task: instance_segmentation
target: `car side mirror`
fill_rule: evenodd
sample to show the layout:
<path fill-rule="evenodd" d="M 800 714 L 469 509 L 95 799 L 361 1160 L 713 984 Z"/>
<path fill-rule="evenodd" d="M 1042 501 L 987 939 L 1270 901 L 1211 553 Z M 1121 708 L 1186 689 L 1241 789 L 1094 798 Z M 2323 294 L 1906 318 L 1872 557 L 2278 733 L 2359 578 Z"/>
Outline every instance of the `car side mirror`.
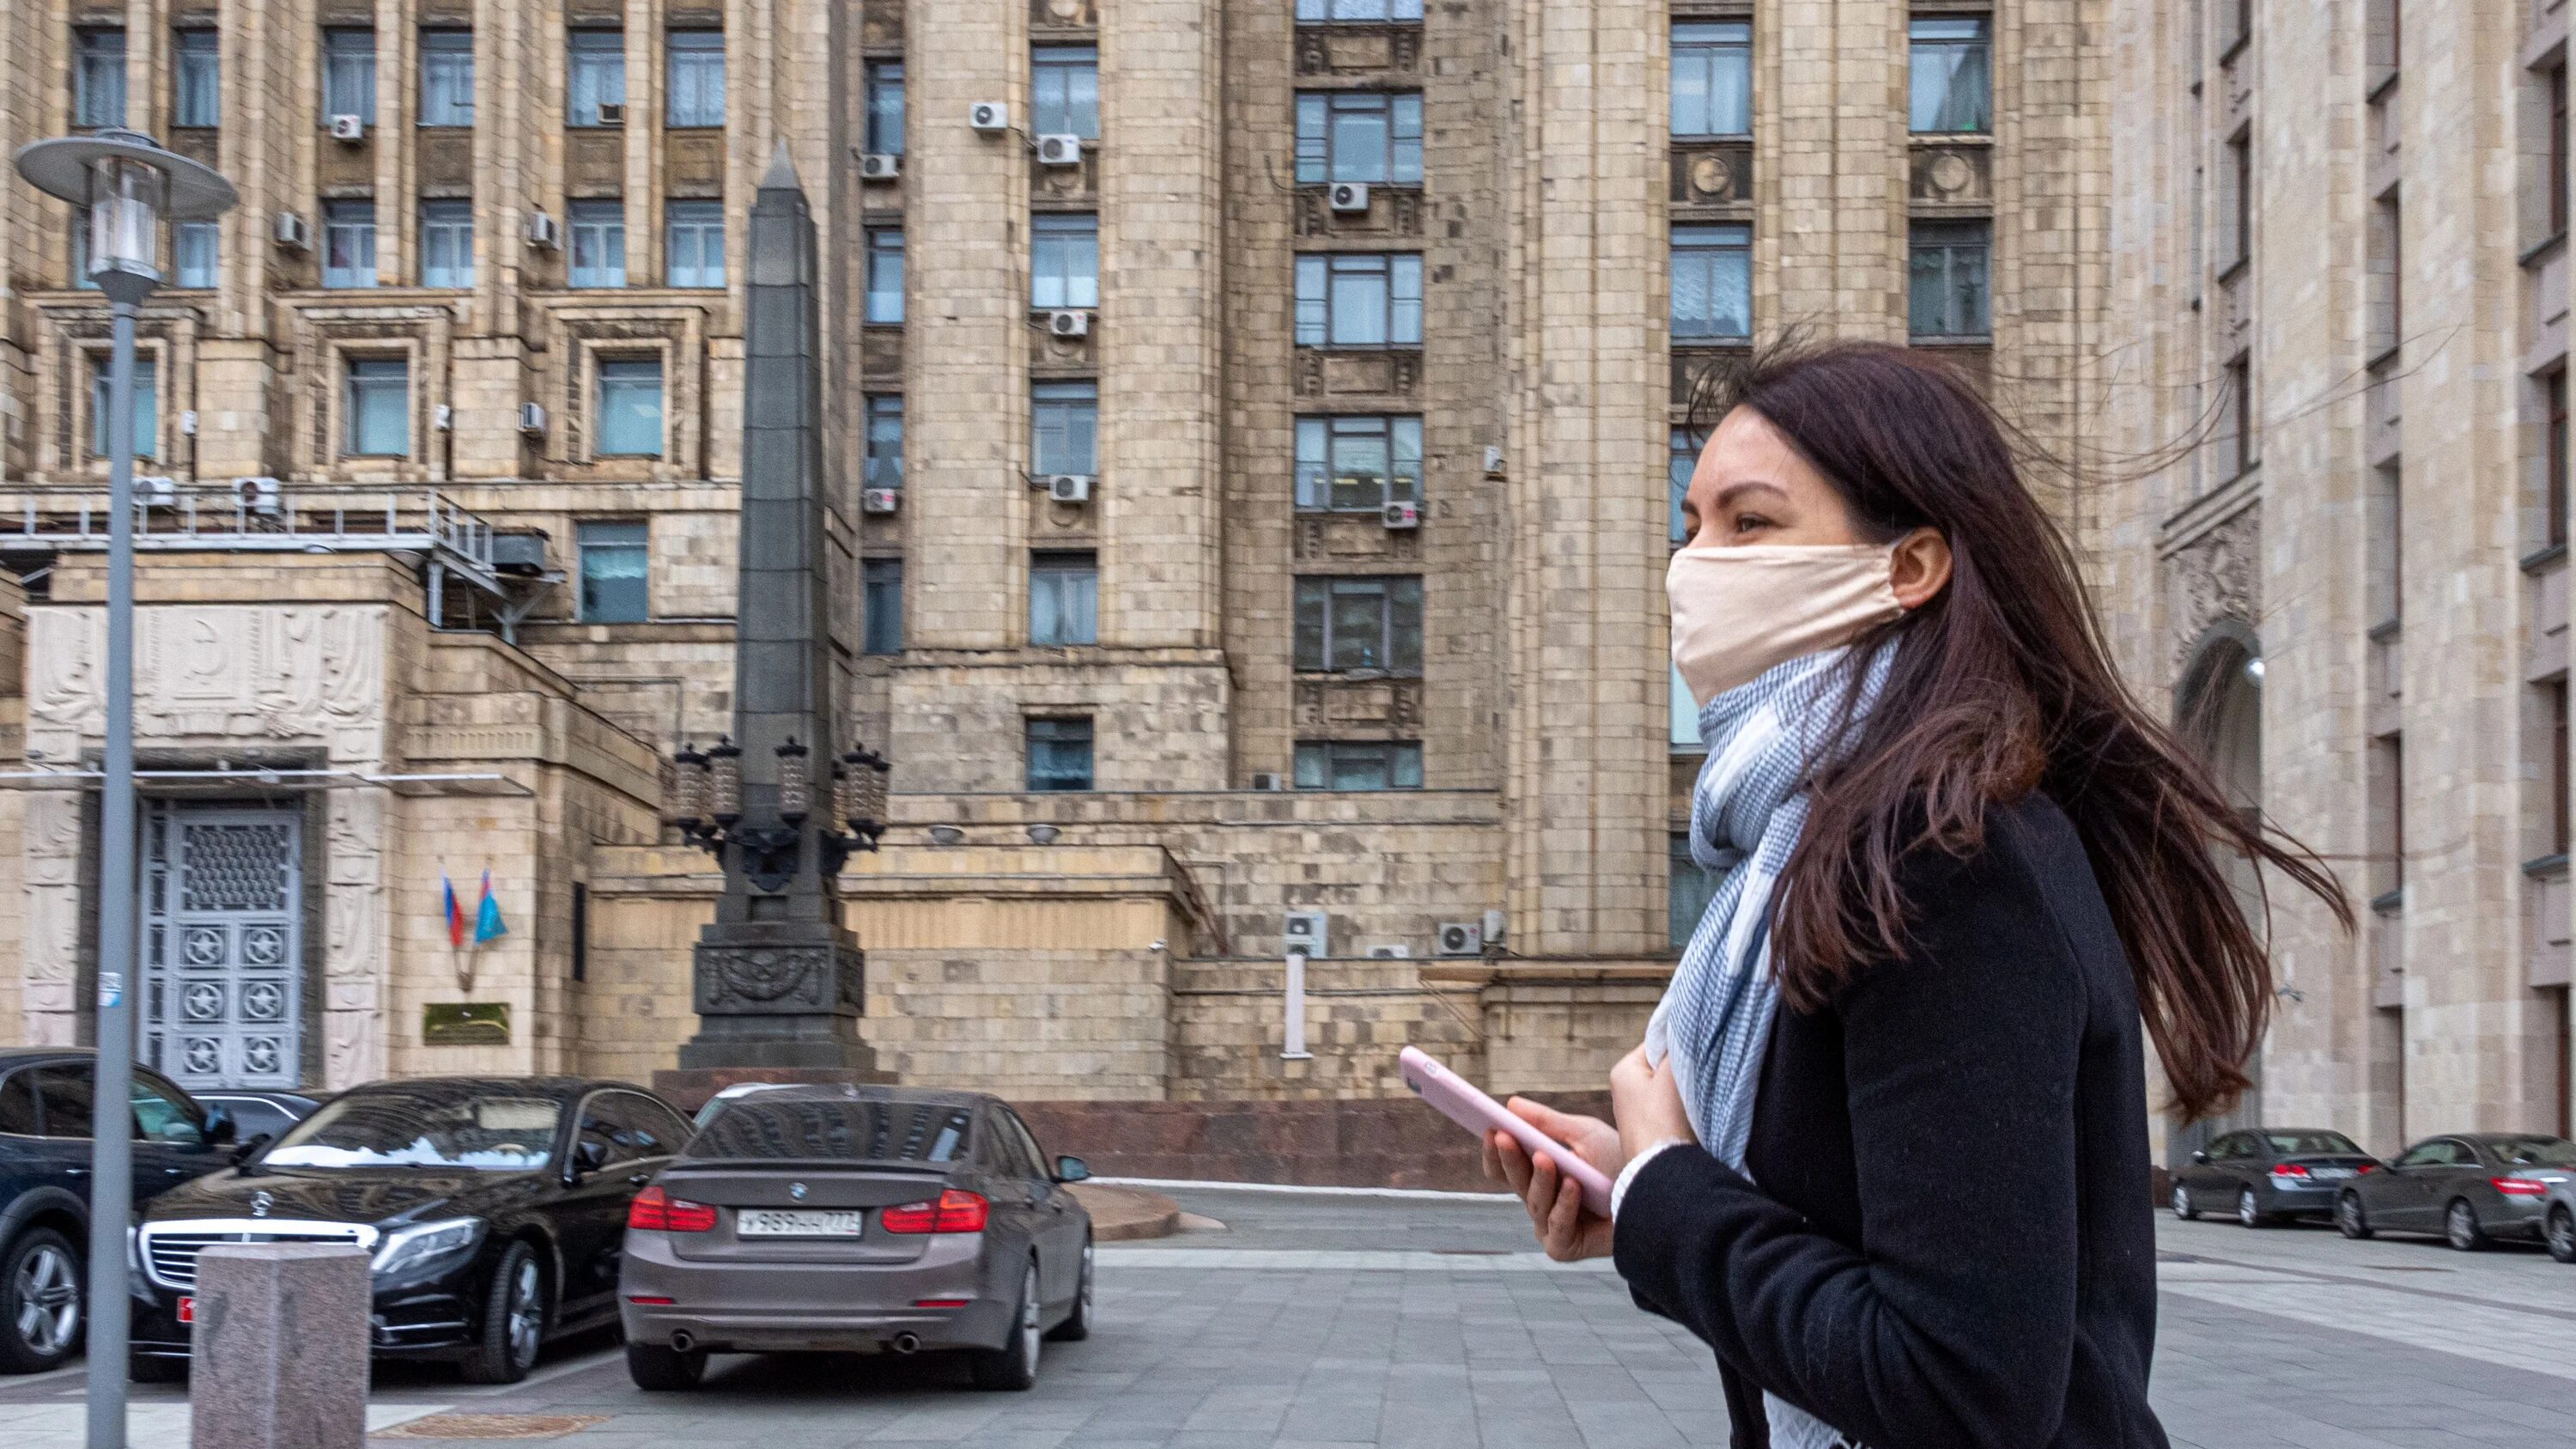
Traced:
<path fill-rule="evenodd" d="M 2206 1165 L 2211 1160 L 2207 1150 L 2195 1150 L 2191 1155 L 2192 1162 L 2198 1165 Z"/>
<path fill-rule="evenodd" d="M 247 1140 L 233 1145 L 230 1154 L 230 1161 L 235 1165 L 243 1164 L 263 1150 L 272 1139 L 268 1133 L 256 1134 Z"/>
<path fill-rule="evenodd" d="M 598 1172 L 607 1166 L 609 1153 L 606 1145 L 594 1139 L 583 1138 L 576 1143 L 573 1154 L 573 1164 L 576 1175 Z"/>
<path fill-rule="evenodd" d="M 238 1127 L 232 1116 L 222 1107 L 209 1108 L 205 1129 L 206 1139 L 210 1145 L 223 1146 L 234 1144 L 238 1139 Z"/>
<path fill-rule="evenodd" d="M 1075 1183 L 1087 1180 L 1091 1177 L 1091 1172 L 1084 1160 L 1073 1156 L 1059 1156 L 1055 1162 L 1055 1179 L 1061 1183 Z"/>

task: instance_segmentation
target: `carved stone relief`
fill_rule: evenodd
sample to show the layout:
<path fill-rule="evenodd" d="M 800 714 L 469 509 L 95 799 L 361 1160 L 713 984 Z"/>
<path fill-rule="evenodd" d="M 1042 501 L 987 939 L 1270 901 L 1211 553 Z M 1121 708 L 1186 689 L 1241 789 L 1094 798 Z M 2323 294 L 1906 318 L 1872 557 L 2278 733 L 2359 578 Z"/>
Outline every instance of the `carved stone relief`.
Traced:
<path fill-rule="evenodd" d="M 238 605 L 139 610 L 136 655 L 137 734 L 142 739 L 320 740 L 337 760 L 375 760 L 383 750 L 385 608 L 269 608 Z M 97 663 L 104 653 L 104 618 L 98 610 L 48 607 L 30 610 L 31 678 L 28 708 L 32 732 L 89 737 L 103 730 L 104 708 Z"/>
<path fill-rule="evenodd" d="M 2162 561 L 2169 625 L 2169 646 L 2176 669 L 2188 662 L 2186 655 L 2213 625 L 2230 618 L 2257 629 L 2260 615 L 2259 578 L 2260 506 L 2250 506 L 2168 553 Z"/>

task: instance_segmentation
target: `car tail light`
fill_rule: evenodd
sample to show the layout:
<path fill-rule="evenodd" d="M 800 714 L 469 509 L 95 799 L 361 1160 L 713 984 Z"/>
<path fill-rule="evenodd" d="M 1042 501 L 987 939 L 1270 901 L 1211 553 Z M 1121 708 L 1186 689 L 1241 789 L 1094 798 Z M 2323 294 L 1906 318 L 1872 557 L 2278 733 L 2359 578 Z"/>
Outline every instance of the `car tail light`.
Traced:
<path fill-rule="evenodd" d="M 971 1233 L 984 1231 L 987 1223 L 988 1203 L 981 1195 L 962 1190 L 950 1189 L 942 1192 L 935 1203 L 926 1201 L 883 1208 L 879 1212 L 880 1230 L 891 1234 Z"/>
<path fill-rule="evenodd" d="M 2367 1162 L 2357 1166 L 2355 1170 L 2355 1176 L 2367 1175 L 2378 1170 L 2380 1165 L 2374 1162 Z"/>
<path fill-rule="evenodd" d="M 2491 1185 L 2498 1193 L 2511 1197 L 2541 1197 L 2546 1195 L 2549 1185 L 2539 1180 L 2507 1177 L 2490 1178 Z"/>
<path fill-rule="evenodd" d="M 951 1309 L 966 1307 L 971 1300 L 960 1298 L 953 1299 L 928 1299 L 916 1300 L 914 1307 L 928 1309 Z"/>
<path fill-rule="evenodd" d="M 2269 1170 L 2269 1175 L 2278 1178 L 2307 1179 L 2310 1175 L 2310 1171 L 2306 1166 L 2298 1164 L 2280 1164 Z"/>
<path fill-rule="evenodd" d="M 670 1197 L 658 1186 L 648 1186 L 632 1200 L 627 1221 L 628 1228 L 672 1232 L 705 1232 L 714 1230 L 717 1222 L 717 1210 L 712 1206 Z"/>
<path fill-rule="evenodd" d="M 645 1306 L 675 1306 L 675 1299 L 667 1296 L 630 1295 L 627 1302 Z"/>

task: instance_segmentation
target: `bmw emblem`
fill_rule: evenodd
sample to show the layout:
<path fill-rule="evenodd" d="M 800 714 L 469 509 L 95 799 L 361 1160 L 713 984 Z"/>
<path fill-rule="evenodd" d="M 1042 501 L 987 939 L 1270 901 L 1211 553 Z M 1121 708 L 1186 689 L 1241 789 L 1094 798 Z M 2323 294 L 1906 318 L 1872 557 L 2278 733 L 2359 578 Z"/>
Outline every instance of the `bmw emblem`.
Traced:
<path fill-rule="evenodd" d="M 808 1192 L 806 1184 L 799 1182 L 793 1182 L 789 1188 L 789 1194 L 792 1199 L 799 1201 L 804 1200 Z"/>
<path fill-rule="evenodd" d="M 250 1200 L 250 1211 L 252 1216 L 263 1218 L 268 1215 L 273 1205 L 273 1198 L 270 1192 L 262 1190 L 254 1193 Z"/>

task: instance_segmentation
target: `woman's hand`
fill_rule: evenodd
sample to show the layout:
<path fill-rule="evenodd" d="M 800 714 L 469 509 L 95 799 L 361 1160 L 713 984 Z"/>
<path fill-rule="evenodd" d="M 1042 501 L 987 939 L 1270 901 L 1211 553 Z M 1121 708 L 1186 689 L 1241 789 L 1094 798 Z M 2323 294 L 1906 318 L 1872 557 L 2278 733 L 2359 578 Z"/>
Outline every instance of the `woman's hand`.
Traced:
<path fill-rule="evenodd" d="M 1509 1133 L 1489 1131 L 1482 1151 L 1486 1176 L 1508 1184 L 1523 1200 L 1537 1235 L 1549 1256 L 1561 1262 L 1610 1255 L 1613 1226 L 1607 1217 L 1591 1213 L 1583 1204 L 1581 1185 L 1559 1172 L 1552 1158 L 1543 1153 L 1532 1157 Z M 1516 1095 L 1506 1103 L 1508 1109 L 1549 1137 L 1567 1145 L 1584 1161 L 1614 1179 L 1626 1162 L 1619 1130 L 1596 1118 L 1563 1113 Z"/>
<path fill-rule="evenodd" d="M 1650 1062 L 1641 1046 L 1616 1063 L 1611 1074 L 1611 1090 L 1622 1163 L 1662 1141 L 1696 1142 L 1669 1055 L 1661 1065 Z"/>

